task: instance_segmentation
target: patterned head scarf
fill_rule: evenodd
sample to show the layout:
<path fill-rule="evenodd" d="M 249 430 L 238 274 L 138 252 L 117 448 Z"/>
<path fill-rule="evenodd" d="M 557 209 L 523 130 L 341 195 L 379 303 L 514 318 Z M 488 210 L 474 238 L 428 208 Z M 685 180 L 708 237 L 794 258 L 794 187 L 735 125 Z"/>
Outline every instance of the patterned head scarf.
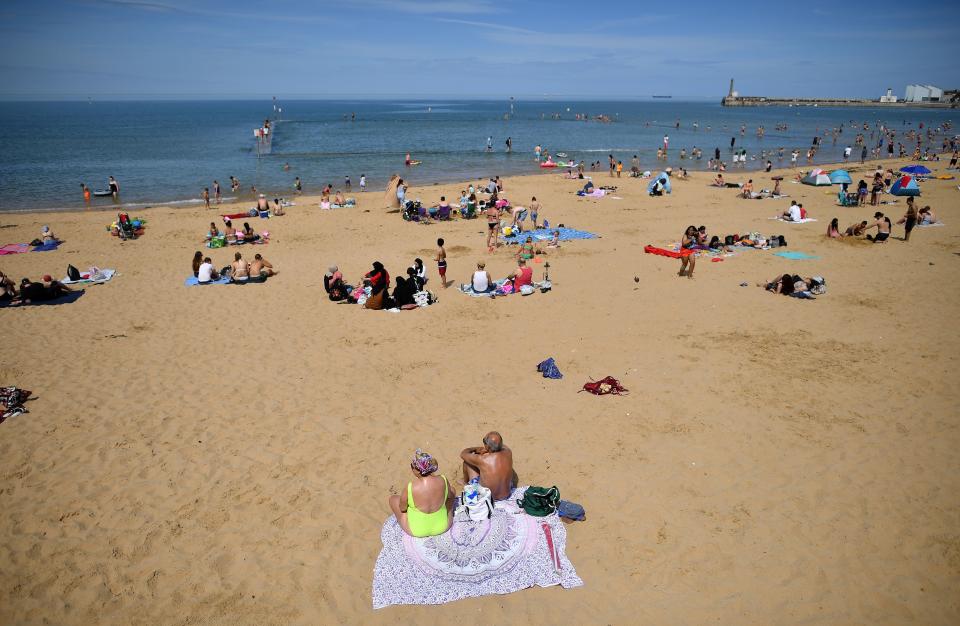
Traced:
<path fill-rule="evenodd" d="M 438 469 L 438 463 L 431 455 L 418 448 L 415 452 L 414 458 L 411 462 L 411 467 L 422 476 L 427 476 L 434 472 Z"/>

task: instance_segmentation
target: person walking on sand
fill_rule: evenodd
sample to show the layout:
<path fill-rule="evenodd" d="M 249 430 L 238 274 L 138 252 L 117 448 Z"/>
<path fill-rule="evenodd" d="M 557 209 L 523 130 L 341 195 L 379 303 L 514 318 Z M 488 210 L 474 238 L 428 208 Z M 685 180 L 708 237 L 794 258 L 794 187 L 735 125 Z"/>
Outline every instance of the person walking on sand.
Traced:
<path fill-rule="evenodd" d="M 698 230 L 695 226 L 691 225 L 685 231 L 681 241 L 681 251 L 687 251 L 689 252 L 681 257 L 681 268 L 678 274 L 679 277 L 686 276 L 692 280 L 695 265 L 695 260 L 694 251 L 698 243 Z"/>
<path fill-rule="evenodd" d="M 218 180 L 214 180 L 213 183 L 214 195 L 215 201 L 217 205 L 221 204 L 222 196 L 220 185 Z"/>
<path fill-rule="evenodd" d="M 444 246 L 445 242 L 443 238 L 438 238 L 437 243 L 438 247 L 435 260 L 436 260 L 438 268 L 438 272 L 442 284 L 444 288 L 448 288 L 448 283 L 446 279 L 447 264 L 446 253 Z"/>
<path fill-rule="evenodd" d="M 205 187 L 201 195 L 202 199 L 204 203 L 204 209 L 211 209 L 210 200 L 210 195 L 209 188 Z"/>

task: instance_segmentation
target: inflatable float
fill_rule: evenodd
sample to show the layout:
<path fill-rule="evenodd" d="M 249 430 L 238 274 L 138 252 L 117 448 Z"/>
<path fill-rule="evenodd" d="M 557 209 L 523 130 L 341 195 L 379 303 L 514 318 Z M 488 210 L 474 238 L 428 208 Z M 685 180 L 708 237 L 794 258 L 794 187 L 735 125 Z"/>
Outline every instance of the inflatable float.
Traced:
<path fill-rule="evenodd" d="M 93 196 L 100 197 L 106 197 L 111 196 L 113 192 L 109 190 L 98 190 L 100 189 L 93 191 Z"/>
<path fill-rule="evenodd" d="M 548 161 L 540 164 L 540 168 L 549 169 L 558 167 L 557 163 L 552 161 Z"/>

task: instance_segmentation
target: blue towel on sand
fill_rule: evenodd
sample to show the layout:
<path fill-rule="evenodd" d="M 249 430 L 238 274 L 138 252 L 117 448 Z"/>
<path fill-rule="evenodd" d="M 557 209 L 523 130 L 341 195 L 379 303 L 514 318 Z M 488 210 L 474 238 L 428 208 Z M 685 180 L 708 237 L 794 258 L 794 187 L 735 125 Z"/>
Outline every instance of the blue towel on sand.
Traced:
<path fill-rule="evenodd" d="M 812 255 L 807 254 L 803 252 L 795 251 L 779 251 L 772 254 L 785 258 L 792 260 L 803 260 L 816 259 L 820 257 Z"/>
<path fill-rule="evenodd" d="M 74 302 L 84 295 L 85 290 L 77 290 L 65 294 L 56 299 L 52 300 L 34 301 L 28 304 L 21 304 L 16 306 L 31 306 L 68 304 Z M 11 299 L 4 298 L 0 300 L 0 308 L 3 308 L 11 306 Z"/>
<path fill-rule="evenodd" d="M 538 364 L 537 371 L 542 373 L 544 378 L 558 379 L 562 379 L 562 374 L 557 367 L 554 359 L 551 357 Z"/>
<path fill-rule="evenodd" d="M 43 244 L 39 246 L 35 246 L 32 250 L 34 252 L 42 252 L 56 250 L 60 243 L 61 242 L 49 242 Z"/>
<path fill-rule="evenodd" d="M 506 237 L 503 240 L 507 243 L 523 243 L 529 235 L 534 242 L 547 242 L 553 239 L 553 230 L 559 231 L 559 240 L 564 241 L 564 240 L 587 239 L 598 238 L 598 235 L 589 232 L 564 227 L 562 228 L 542 228 L 528 231 L 524 231 L 516 236 Z"/>
<path fill-rule="evenodd" d="M 187 286 L 201 286 L 196 277 L 191 276 L 186 279 L 184 284 Z M 206 284 L 227 284 L 230 282 L 229 277 L 221 276 L 221 278 L 215 281 Z"/>

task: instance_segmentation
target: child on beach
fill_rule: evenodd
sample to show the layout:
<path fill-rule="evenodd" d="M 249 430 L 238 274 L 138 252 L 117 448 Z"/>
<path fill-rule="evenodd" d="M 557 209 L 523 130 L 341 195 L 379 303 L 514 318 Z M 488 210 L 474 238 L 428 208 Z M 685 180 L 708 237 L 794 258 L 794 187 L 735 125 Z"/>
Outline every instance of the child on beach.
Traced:
<path fill-rule="evenodd" d="M 365 174 L 361 174 L 361 176 L 359 182 L 360 190 L 361 192 L 365 192 L 366 188 L 366 179 Z"/>
<path fill-rule="evenodd" d="M 438 248 L 436 258 L 439 276 L 444 288 L 447 288 L 448 284 L 446 280 L 446 272 L 447 268 L 446 253 L 444 247 L 445 242 L 443 238 L 438 238 L 437 242 Z"/>
<path fill-rule="evenodd" d="M 346 191 L 349 192 L 352 190 L 352 186 L 350 177 L 347 175 L 344 180 L 344 186 Z"/>
<path fill-rule="evenodd" d="M 207 209 L 211 208 L 210 201 L 210 195 L 209 188 L 204 188 L 204 189 L 201 195 L 204 203 L 204 207 Z"/>

